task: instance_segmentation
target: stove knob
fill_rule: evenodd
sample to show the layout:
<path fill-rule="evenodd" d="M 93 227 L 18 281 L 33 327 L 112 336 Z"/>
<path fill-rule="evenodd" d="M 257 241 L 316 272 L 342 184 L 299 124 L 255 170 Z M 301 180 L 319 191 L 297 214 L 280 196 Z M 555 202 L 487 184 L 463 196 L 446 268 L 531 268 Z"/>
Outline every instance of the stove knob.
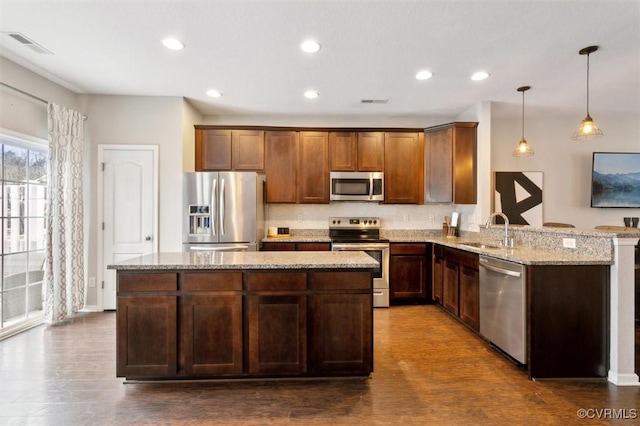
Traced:
<path fill-rule="evenodd" d="M 340 224 L 341 222 L 341 220 L 338 220 L 337 223 Z"/>
<path fill-rule="evenodd" d="M 376 224 L 377 224 L 377 220 L 374 220 L 373 223 Z"/>

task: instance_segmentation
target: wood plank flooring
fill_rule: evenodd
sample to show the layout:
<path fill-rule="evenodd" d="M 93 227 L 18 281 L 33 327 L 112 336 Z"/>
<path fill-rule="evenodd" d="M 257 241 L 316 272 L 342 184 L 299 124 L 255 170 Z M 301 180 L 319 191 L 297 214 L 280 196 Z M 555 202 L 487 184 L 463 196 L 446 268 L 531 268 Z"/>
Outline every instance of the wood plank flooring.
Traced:
<path fill-rule="evenodd" d="M 605 381 L 529 381 L 524 373 L 469 330 L 434 305 L 422 306 L 403 306 L 374 310 L 375 371 L 370 378 L 245 382 L 123 384 L 123 378 L 115 378 L 115 316 L 113 312 L 84 314 L 63 326 L 41 326 L 0 342 L 0 425 L 192 425 L 209 424 L 242 425 L 287 424 L 314 425 L 543 425 L 640 424 L 640 387 L 616 387 Z M 595 410 L 610 409 L 627 411 L 609 412 L 609 419 L 590 411 L 595 418 L 582 420 L 577 414 L 580 408 Z M 611 419 L 614 415 L 632 417 L 635 408 L 638 418 Z"/>

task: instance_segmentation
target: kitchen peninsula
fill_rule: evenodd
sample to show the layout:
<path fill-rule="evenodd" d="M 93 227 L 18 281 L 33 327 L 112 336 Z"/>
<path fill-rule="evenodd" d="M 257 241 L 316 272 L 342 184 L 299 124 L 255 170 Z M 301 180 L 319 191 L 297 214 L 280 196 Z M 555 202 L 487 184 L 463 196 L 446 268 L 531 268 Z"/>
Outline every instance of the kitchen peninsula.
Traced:
<path fill-rule="evenodd" d="M 379 263 L 363 252 L 190 252 L 186 253 L 162 253 L 139 257 L 107 266 L 117 271 L 117 376 L 130 380 L 338 376 L 368 376 L 373 370 L 372 280 Z"/>

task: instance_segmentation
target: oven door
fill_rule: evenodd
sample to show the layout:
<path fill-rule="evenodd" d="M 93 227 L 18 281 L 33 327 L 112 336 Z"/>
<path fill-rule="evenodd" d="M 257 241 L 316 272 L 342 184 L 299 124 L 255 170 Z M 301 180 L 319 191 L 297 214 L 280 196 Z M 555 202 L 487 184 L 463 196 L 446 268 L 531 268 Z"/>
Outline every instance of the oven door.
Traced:
<path fill-rule="evenodd" d="M 363 251 L 380 263 L 380 268 L 374 272 L 373 289 L 373 307 L 389 307 L 389 281 L 388 277 L 389 271 L 389 243 L 364 243 L 332 243 L 332 251 Z"/>

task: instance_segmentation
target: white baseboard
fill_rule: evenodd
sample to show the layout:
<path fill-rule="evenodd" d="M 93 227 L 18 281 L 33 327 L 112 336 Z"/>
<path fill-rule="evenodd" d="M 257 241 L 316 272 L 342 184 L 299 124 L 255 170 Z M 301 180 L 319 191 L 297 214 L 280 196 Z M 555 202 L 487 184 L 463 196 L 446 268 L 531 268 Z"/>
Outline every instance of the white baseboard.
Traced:
<path fill-rule="evenodd" d="M 84 308 L 81 309 L 80 312 L 102 312 L 103 310 L 97 305 L 85 305 Z"/>

